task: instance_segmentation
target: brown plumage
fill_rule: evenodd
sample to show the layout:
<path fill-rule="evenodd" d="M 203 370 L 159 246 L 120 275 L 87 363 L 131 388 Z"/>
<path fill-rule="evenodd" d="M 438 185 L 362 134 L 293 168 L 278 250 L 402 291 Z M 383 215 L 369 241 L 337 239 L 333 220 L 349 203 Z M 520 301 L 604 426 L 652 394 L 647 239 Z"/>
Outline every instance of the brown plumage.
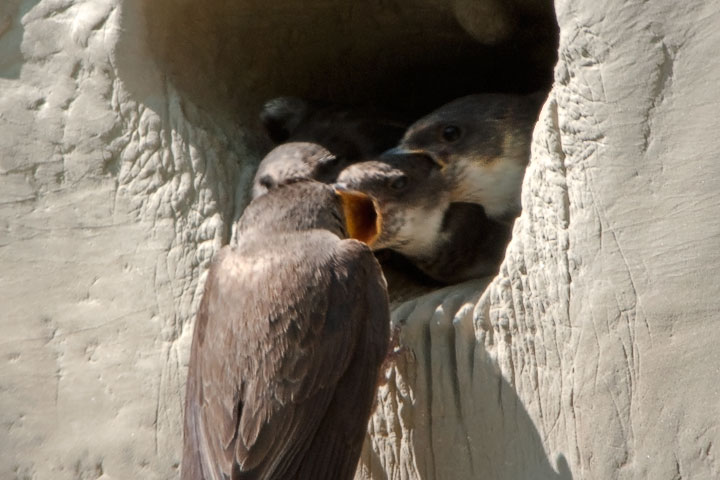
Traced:
<path fill-rule="evenodd" d="M 289 142 L 278 145 L 265 156 L 259 165 L 254 178 L 251 197 L 256 198 L 274 188 L 278 185 L 292 179 L 313 179 L 325 183 L 329 183 L 335 180 L 339 172 L 345 164 L 335 155 L 325 148 L 318 144 L 310 142 Z"/>
<path fill-rule="evenodd" d="M 389 335 L 388 293 L 378 264 L 367 245 L 348 238 L 349 234 L 371 243 L 377 235 L 378 223 L 372 201 L 365 195 L 338 193 L 331 187 L 307 180 L 281 186 L 251 202 L 239 222 L 236 239 L 219 252 L 209 271 L 196 322 L 187 383 L 182 479 L 350 479 L 354 474 L 372 406 L 379 368 L 386 354 Z"/>

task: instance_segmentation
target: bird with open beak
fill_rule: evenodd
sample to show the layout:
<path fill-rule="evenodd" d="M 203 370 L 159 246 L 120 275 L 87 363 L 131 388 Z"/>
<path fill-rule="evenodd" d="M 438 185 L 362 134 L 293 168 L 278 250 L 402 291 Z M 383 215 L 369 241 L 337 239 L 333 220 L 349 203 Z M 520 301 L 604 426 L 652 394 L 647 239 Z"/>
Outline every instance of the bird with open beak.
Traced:
<path fill-rule="evenodd" d="M 397 146 L 387 153 L 395 155 L 409 155 L 408 160 L 416 160 L 420 154 L 427 156 L 441 168 L 450 193 L 449 201 L 474 203 L 482 206 L 490 219 L 506 222 L 512 221 L 520 211 L 520 192 L 525 170 L 529 160 L 532 131 L 545 95 L 539 92 L 531 95 L 479 94 L 463 97 L 446 104 L 412 124 L 407 130 Z"/>
<path fill-rule="evenodd" d="M 510 225 L 487 218 L 482 207 L 476 204 L 461 202 L 452 202 L 452 192 L 444 170 L 434 161 L 424 154 L 405 155 L 384 154 L 376 160 L 357 163 L 343 170 L 338 178 L 338 187 L 362 191 L 373 197 L 383 219 L 383 229 L 373 245 L 373 249 L 389 249 L 402 254 L 426 275 L 439 282 L 449 284 L 496 273 L 503 256 L 510 234 Z"/>
<path fill-rule="evenodd" d="M 372 200 L 363 193 L 338 190 L 315 181 L 301 180 L 282 184 L 251 202 L 238 222 L 234 239 L 217 254 L 209 271 L 195 323 L 186 391 L 183 459 L 181 476 L 182 480 L 258 479 L 271 480 L 302 479 L 335 480 L 352 479 L 356 468 L 373 402 L 379 371 L 389 347 L 389 312 L 387 290 L 380 268 L 369 247 L 381 233 L 381 219 Z"/>

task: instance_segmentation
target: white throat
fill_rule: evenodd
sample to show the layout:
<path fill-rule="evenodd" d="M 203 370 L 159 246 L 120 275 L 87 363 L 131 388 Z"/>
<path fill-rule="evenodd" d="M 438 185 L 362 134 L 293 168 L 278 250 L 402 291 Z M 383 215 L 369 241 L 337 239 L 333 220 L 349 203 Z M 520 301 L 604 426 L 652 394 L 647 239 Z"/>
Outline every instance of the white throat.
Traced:
<path fill-rule="evenodd" d="M 420 258 L 432 255 L 438 244 L 440 239 L 443 221 L 446 209 L 440 206 L 429 210 L 425 208 L 417 207 L 406 210 L 404 223 L 397 233 L 395 244 L 391 248 L 411 258 Z"/>
<path fill-rule="evenodd" d="M 525 165 L 519 165 L 512 161 L 502 161 L 498 164 L 484 168 L 467 168 L 460 182 L 461 186 L 459 198 L 454 198 L 455 201 L 462 201 L 480 204 L 484 207 L 486 214 L 490 217 L 496 219 L 502 218 L 511 211 L 521 209 L 520 195 L 525 169 Z"/>

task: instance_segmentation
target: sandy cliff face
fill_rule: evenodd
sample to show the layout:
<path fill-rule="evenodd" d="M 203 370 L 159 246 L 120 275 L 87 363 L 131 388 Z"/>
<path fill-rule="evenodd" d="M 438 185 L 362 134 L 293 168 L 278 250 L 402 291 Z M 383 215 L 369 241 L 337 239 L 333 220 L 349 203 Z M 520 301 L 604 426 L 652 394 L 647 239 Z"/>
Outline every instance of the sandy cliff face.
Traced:
<path fill-rule="evenodd" d="M 502 270 L 481 297 L 486 281 L 450 288 L 402 305 L 393 313 L 404 346 L 385 375 L 357 478 L 503 478 L 714 478 L 720 476 L 713 446 L 719 439 L 720 358 L 715 354 L 720 331 L 715 325 L 720 306 L 720 222 L 719 103 L 720 11 L 710 2 L 640 2 L 571 0 L 555 5 L 561 32 L 555 82 L 534 134 L 532 161 L 524 183 L 523 206 Z M 217 97 L 201 91 L 234 75 L 210 81 L 214 63 L 198 73 L 197 82 L 172 70 L 160 14 L 136 0 L 40 1 L 8 0 L 0 5 L 0 344 L 0 478 L 176 478 L 179 461 L 184 376 L 193 317 L 210 257 L 229 238 L 228 223 L 243 208 L 258 155 L 247 118 L 217 107 Z M 451 20 L 433 13 L 440 3 L 427 1 L 423 11 L 429 26 L 443 26 Z M 262 84 L 251 71 L 238 97 Z M 481 22 L 464 22 L 474 36 L 482 38 Z M 458 1 L 448 15 L 475 7 Z M 340 22 L 354 17 L 332 10 Z M 210 14 L 199 10 L 199 23 Z"/>
<path fill-rule="evenodd" d="M 0 263 L 1 309 L 0 370 L 0 478 L 171 478 L 177 475 L 185 369 L 192 320 L 207 263 L 229 233 L 226 226 L 237 204 L 232 184 L 249 185 L 253 165 L 244 158 L 248 149 L 236 127 L 200 111 L 182 99 L 144 54 L 142 43 L 124 35 L 132 32 L 134 19 L 113 2 L 17 2 L 3 7 L 0 43 Z"/>
<path fill-rule="evenodd" d="M 718 127 L 720 64 L 712 53 L 720 44 L 718 9 L 702 1 L 689 4 L 570 1 L 556 3 L 561 35 L 554 85 L 534 133 L 532 161 L 524 182 L 523 209 L 501 270 L 477 304 L 471 294 L 463 298 L 459 289 L 442 297 L 430 297 L 394 314 L 414 355 L 404 357 L 388 375 L 390 382 L 380 390 L 381 408 L 373 420 L 372 449 L 366 449 L 361 478 L 715 478 L 720 473 L 712 448 L 717 439 L 719 358 L 713 354 L 717 340 L 720 284 L 715 279 L 720 260 L 719 144 L 713 133 Z"/>

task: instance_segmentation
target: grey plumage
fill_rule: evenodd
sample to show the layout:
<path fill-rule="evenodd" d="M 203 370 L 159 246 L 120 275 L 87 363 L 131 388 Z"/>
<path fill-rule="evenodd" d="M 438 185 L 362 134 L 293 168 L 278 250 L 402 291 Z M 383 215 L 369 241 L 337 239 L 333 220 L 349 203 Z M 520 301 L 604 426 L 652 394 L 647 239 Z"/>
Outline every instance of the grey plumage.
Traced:
<path fill-rule="evenodd" d="M 349 167 L 342 172 L 338 179 L 345 186 L 368 193 L 375 199 L 383 218 L 383 230 L 372 248 L 379 249 L 385 248 L 401 253 L 430 278 L 443 283 L 453 283 L 496 273 L 510 235 L 510 226 L 488 218 L 478 204 L 451 202 L 451 190 L 441 167 L 425 155 L 399 155 L 385 154 L 377 160 L 358 163 Z"/>
<path fill-rule="evenodd" d="M 467 202 L 482 205 L 489 218 L 505 221 L 513 220 L 520 210 L 520 189 L 526 166 L 529 160 L 532 131 L 545 94 L 539 92 L 531 95 L 480 94 L 463 97 L 442 106 L 414 123 L 409 127 L 396 148 L 390 151 L 395 154 L 427 155 L 442 167 L 452 202 Z"/>

